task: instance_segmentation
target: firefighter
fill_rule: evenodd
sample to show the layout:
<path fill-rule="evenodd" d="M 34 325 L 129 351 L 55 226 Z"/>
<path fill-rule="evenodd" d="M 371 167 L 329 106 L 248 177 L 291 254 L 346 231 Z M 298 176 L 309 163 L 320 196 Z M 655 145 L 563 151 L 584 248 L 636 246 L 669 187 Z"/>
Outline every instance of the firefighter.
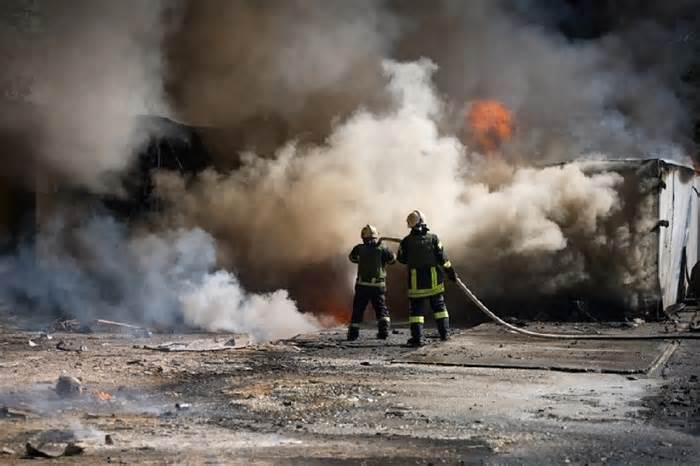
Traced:
<path fill-rule="evenodd" d="M 408 345 L 416 347 L 424 345 L 422 338 L 424 319 L 424 305 L 429 301 L 441 340 L 447 340 L 449 329 L 449 317 L 444 298 L 444 278 L 445 274 L 451 281 L 456 281 L 457 275 L 449 260 L 437 235 L 430 233 L 426 223 L 425 215 L 420 210 L 414 210 L 407 216 L 407 225 L 412 231 L 401 241 L 398 252 L 398 261 L 408 266 L 408 294 L 410 306 L 409 313 L 409 318 L 411 337 L 408 341 Z"/>
<path fill-rule="evenodd" d="M 395 254 L 380 244 L 377 228 L 371 225 L 367 225 L 361 229 L 361 236 L 363 243 L 355 246 L 350 253 L 349 258 L 351 262 L 358 264 L 352 315 L 348 331 L 347 338 L 350 342 L 359 338 L 359 328 L 366 306 L 371 302 L 375 312 L 378 325 L 377 339 L 385 339 L 389 336 L 390 316 L 386 303 L 386 266 L 395 263 Z"/>

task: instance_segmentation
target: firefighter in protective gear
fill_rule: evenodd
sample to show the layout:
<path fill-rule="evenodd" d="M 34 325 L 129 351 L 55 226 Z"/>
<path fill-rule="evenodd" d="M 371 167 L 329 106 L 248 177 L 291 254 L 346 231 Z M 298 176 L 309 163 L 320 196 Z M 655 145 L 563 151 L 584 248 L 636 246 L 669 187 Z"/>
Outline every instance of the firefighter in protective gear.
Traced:
<path fill-rule="evenodd" d="M 449 329 L 449 316 L 444 299 L 444 277 L 447 276 L 451 281 L 456 281 L 456 273 L 449 260 L 437 235 L 430 233 L 426 223 L 425 215 L 418 209 L 408 214 L 407 223 L 411 231 L 401 242 L 398 251 L 398 261 L 408 266 L 408 294 L 410 306 L 409 318 L 411 337 L 408 341 L 409 346 L 422 346 L 423 342 L 422 338 L 424 319 L 424 304 L 429 301 L 441 340 L 447 340 Z"/>
<path fill-rule="evenodd" d="M 379 237 L 377 228 L 371 225 L 367 225 L 361 229 L 361 236 L 363 243 L 355 246 L 350 253 L 349 258 L 351 262 L 358 264 L 352 315 L 347 337 L 350 342 L 359 338 L 359 328 L 366 306 L 371 302 L 375 312 L 378 325 L 378 331 L 377 338 L 384 339 L 388 338 L 390 323 L 390 315 L 386 303 L 386 266 L 395 263 L 395 254 L 379 243 Z"/>

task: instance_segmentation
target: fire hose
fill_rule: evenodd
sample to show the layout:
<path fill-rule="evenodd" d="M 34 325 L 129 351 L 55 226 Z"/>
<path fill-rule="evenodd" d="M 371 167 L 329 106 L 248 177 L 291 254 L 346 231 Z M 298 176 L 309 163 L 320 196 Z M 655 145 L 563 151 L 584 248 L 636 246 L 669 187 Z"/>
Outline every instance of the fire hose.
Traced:
<path fill-rule="evenodd" d="M 675 333 L 643 335 L 577 334 L 544 333 L 531 331 L 518 327 L 507 322 L 502 319 L 494 313 L 484 304 L 477 297 L 463 282 L 459 277 L 456 277 L 455 282 L 466 297 L 483 313 L 493 321 L 513 332 L 537 338 L 576 340 L 656 340 L 679 339 L 700 339 L 700 333 Z M 379 242 L 384 241 L 400 243 L 401 239 L 390 237 L 380 237 Z"/>

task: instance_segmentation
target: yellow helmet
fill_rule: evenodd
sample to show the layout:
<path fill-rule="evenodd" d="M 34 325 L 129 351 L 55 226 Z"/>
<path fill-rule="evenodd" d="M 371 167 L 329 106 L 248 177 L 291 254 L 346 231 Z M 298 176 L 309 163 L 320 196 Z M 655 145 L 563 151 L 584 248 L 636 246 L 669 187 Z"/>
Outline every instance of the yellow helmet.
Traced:
<path fill-rule="evenodd" d="M 368 224 L 362 228 L 361 233 L 361 237 L 363 240 L 374 239 L 379 239 L 378 230 L 375 226 Z"/>
<path fill-rule="evenodd" d="M 407 220 L 407 226 L 410 228 L 414 228 L 422 224 L 426 224 L 426 218 L 424 213 L 419 210 L 414 210 L 408 215 Z"/>

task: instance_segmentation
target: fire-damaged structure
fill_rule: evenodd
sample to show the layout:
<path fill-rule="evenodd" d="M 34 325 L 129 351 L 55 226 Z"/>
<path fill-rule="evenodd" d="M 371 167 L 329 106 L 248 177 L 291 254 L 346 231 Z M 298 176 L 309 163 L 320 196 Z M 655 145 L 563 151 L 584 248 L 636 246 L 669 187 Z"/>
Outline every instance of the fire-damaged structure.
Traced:
<path fill-rule="evenodd" d="M 568 219 L 558 220 L 566 235 L 566 247 L 549 254 L 545 261 L 535 262 L 534 269 L 541 280 L 551 280 L 556 286 L 548 289 L 549 283 L 543 283 L 543 287 L 522 286 L 517 282 L 500 285 L 504 288 L 484 291 L 483 283 L 474 283 L 474 291 L 498 315 L 534 320 L 574 321 L 581 320 L 617 321 L 638 318 L 649 320 L 663 320 L 686 304 L 692 304 L 700 295 L 700 240 L 700 178 L 693 166 L 670 160 L 669 159 L 588 159 L 549 165 L 554 168 L 573 163 L 587 176 L 612 175 L 615 198 L 609 213 L 598 221 L 595 231 L 577 232 L 567 228 Z M 530 258 L 525 257 L 499 270 L 510 274 L 526 273 Z M 451 300 L 452 307 L 464 301 L 460 292 L 457 301 Z M 468 285 L 476 277 L 464 276 Z"/>
<path fill-rule="evenodd" d="M 160 202 L 154 192 L 155 188 L 153 175 L 156 170 L 174 171 L 183 176 L 191 176 L 201 171 L 212 164 L 210 151 L 204 145 L 200 128 L 184 125 L 163 117 L 147 117 L 143 116 L 139 125 L 140 129 L 150 135 L 132 162 L 126 173 L 120 177 L 122 186 L 126 192 L 119 196 L 102 196 L 101 201 L 113 214 L 123 218 L 137 217 L 144 213 L 160 209 Z"/>
<path fill-rule="evenodd" d="M 69 206 L 85 208 L 80 212 L 75 212 L 79 217 L 97 209 L 104 209 L 109 215 L 126 222 L 160 209 L 159 199 L 154 195 L 154 173 L 158 170 L 174 171 L 185 177 L 196 174 L 212 163 L 210 154 L 202 140 L 201 129 L 185 125 L 162 117 L 139 116 L 138 129 L 148 135 L 131 160 L 124 172 L 115 175 L 120 188 L 116 194 L 95 194 L 86 189 L 60 180 L 40 170 L 25 169 L 32 175 L 18 181 L 9 174 L 7 179 L 0 174 L 0 252 L 8 252 L 30 241 L 43 222 L 49 220 L 56 208 Z M 6 148 L 16 150 L 18 137 L 10 133 L 0 139 Z M 25 147 L 18 153 L 28 156 L 32 147 Z"/>
<path fill-rule="evenodd" d="M 697 274 L 697 265 L 700 259 L 700 181 L 695 170 L 690 167 L 657 161 L 655 164 L 660 183 L 657 200 L 659 217 L 658 255 L 657 266 L 661 303 L 665 308 L 690 297 L 696 298 L 700 296 L 697 281 L 691 279 L 691 270 Z"/>
<path fill-rule="evenodd" d="M 607 256 L 587 257 L 589 261 L 600 262 L 593 270 L 598 270 L 597 288 L 588 290 L 583 298 L 621 305 L 628 317 L 637 316 L 657 319 L 670 307 L 699 295 L 700 270 L 695 267 L 700 259 L 700 178 L 692 166 L 660 159 L 586 161 L 582 165 L 586 172 L 615 172 L 624 179 L 618 189 L 621 207 L 606 224 L 606 240 L 616 243 L 599 249 L 605 252 L 614 252 Z"/>
<path fill-rule="evenodd" d="M 153 292 L 159 285 L 153 283 L 145 285 L 134 276 L 156 268 L 156 259 L 143 257 L 158 246 L 144 246 L 145 239 L 137 246 L 133 244 L 141 231 L 146 230 L 165 208 L 155 192 L 156 172 L 171 171 L 185 181 L 212 164 L 198 129 L 158 117 L 137 117 L 136 131 L 144 132 L 137 139 L 140 143 L 125 164 L 124 169 L 109 175 L 118 189 L 102 192 L 93 191 L 47 167 L 27 164 L 24 180 L 0 184 L 0 274 L 4 285 L 0 293 L 0 309 L 10 309 L 14 312 L 27 311 L 37 318 L 52 318 L 56 316 L 84 319 L 90 309 L 101 309 L 96 317 L 111 318 L 126 316 L 135 321 L 146 320 L 144 314 L 150 307 L 139 300 L 144 288 Z M 171 295 L 160 294 L 154 301 L 169 307 Z M 171 263 L 161 253 L 159 265 L 163 268 Z M 20 138 L 7 135 L 1 141 L 7 143 Z M 21 152 L 30 161 L 31 151 Z M 154 316 L 161 307 L 152 305 Z M 180 323 L 174 318 L 167 323 Z M 146 251 L 134 251 L 140 247 Z"/>

